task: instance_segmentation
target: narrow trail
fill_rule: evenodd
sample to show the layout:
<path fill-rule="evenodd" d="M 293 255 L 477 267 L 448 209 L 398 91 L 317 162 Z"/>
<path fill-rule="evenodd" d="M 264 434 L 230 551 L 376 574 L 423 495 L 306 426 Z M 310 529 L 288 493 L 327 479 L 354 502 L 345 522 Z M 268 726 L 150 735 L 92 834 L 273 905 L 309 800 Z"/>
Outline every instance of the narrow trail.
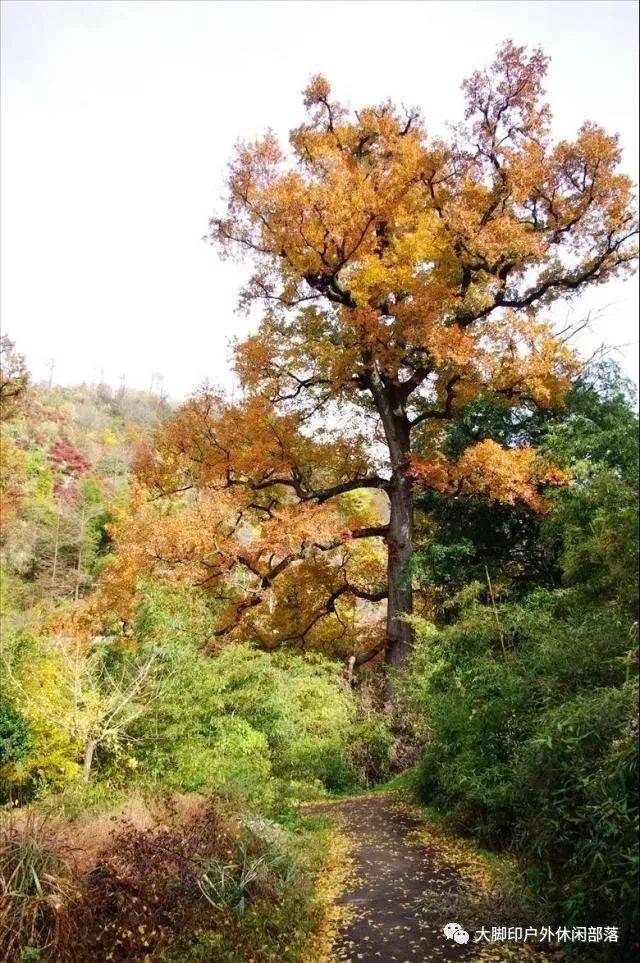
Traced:
<path fill-rule="evenodd" d="M 392 795 L 376 795 L 313 808 L 337 815 L 353 846 L 353 878 L 341 899 L 347 910 L 347 921 L 333 946 L 333 959 L 342 963 L 415 963 L 421 961 L 470 960 L 474 954 L 473 945 L 460 945 L 445 938 L 443 931 L 444 921 L 425 908 L 425 895 L 455 888 L 458 882 L 454 872 L 438 869 L 437 853 L 415 836 L 422 823 L 404 810 Z"/>

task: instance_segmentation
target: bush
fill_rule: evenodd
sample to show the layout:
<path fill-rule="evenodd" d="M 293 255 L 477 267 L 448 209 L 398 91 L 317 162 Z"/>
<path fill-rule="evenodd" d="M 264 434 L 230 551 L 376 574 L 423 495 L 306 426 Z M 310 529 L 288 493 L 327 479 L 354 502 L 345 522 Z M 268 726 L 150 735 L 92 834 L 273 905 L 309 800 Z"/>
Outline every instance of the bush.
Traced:
<path fill-rule="evenodd" d="M 0 768 L 7 765 L 21 761 L 28 753 L 31 747 L 31 734 L 29 724 L 22 714 L 15 709 L 8 699 L 2 698 L 0 702 Z"/>
<path fill-rule="evenodd" d="M 260 918 L 276 918 L 279 905 L 299 888 L 297 865 L 283 838 L 268 838 L 248 827 L 243 827 L 212 807 L 184 823 L 174 818 L 166 825 L 143 829 L 130 825 L 117 835 L 101 855 L 97 866 L 84 878 L 83 908 L 78 917 L 78 960 L 106 959 L 128 961 L 151 958 L 180 959 L 198 958 L 197 945 L 210 949 L 205 959 L 218 958 L 210 952 L 229 933 L 243 931 L 250 959 L 258 952 L 251 925 L 245 928 L 241 918 L 255 907 Z M 289 918 L 282 925 L 293 925 Z"/>
<path fill-rule="evenodd" d="M 456 824 L 497 847 L 511 846 L 518 852 L 541 896 L 560 907 L 567 920 L 637 925 L 635 878 L 637 870 L 637 764 L 635 755 L 637 686 L 629 676 L 630 640 L 628 626 L 611 611 L 605 620 L 599 608 L 587 608 L 582 597 L 564 591 L 534 593 L 525 604 L 498 607 L 499 623 L 494 609 L 476 604 L 467 609 L 458 624 L 438 630 L 423 624 L 409 675 L 404 681 L 404 699 L 430 723 L 430 735 L 424 750 L 420 774 L 421 796 L 448 814 Z"/>
<path fill-rule="evenodd" d="M 166 589 L 149 582 L 134 631 L 140 645 L 159 653 L 165 676 L 160 695 L 135 732 L 139 766 L 154 782 L 189 791 L 221 791 L 259 806 L 266 806 L 290 784 L 331 789 L 352 787 L 358 776 L 348 759 L 357 707 L 351 690 L 341 679 L 342 667 L 318 655 L 301 655 L 288 652 L 266 653 L 244 643 L 231 644 L 215 655 L 205 654 L 196 647 L 209 637 L 213 622 L 208 601 L 192 591 Z"/>
<path fill-rule="evenodd" d="M 210 810 L 186 825 L 175 824 L 167 828 L 141 829 L 131 825 L 119 833 L 101 855 L 97 865 L 86 877 L 83 888 L 83 909 L 77 936 L 81 946 L 80 959 L 138 960 L 150 956 L 170 944 L 185 928 L 192 932 L 205 922 L 211 922 L 211 907 L 202 897 L 198 887 L 198 861 L 214 858 L 229 859 L 234 855 L 235 847 L 232 833 L 214 810 Z"/>
<path fill-rule="evenodd" d="M 212 732 L 210 745 L 199 743 L 179 746 L 174 757 L 175 767 L 169 780 L 173 787 L 182 791 L 208 792 L 231 797 L 259 808 L 267 808 L 273 797 L 273 783 L 267 741 L 264 735 L 254 729 L 242 719 L 231 716 L 220 721 Z"/>
<path fill-rule="evenodd" d="M 367 786 L 386 781 L 391 773 L 391 765 L 395 742 L 390 721 L 386 716 L 372 715 L 362 719 L 355 724 L 352 731 L 349 755 L 350 765 L 354 771 L 356 784 Z"/>
<path fill-rule="evenodd" d="M 170 588 L 149 579 L 142 587 L 142 598 L 131 633 L 95 642 L 107 679 L 128 678 L 139 664 L 154 661 L 154 692 L 142 714 L 132 718 L 120 742 L 102 743 L 96 752 L 91 777 L 122 790 L 134 783 L 149 788 L 221 794 L 258 809 L 269 810 L 326 791 L 347 791 L 387 776 L 391 743 L 385 723 L 363 718 L 351 688 L 343 678 L 343 666 L 319 655 L 288 652 L 267 653 L 245 643 L 231 643 L 215 655 L 204 650 L 215 622 L 215 607 L 205 594 L 191 588 Z M 83 693 L 82 712 L 77 712 L 73 675 L 58 651 L 42 644 L 35 635 L 16 654 L 16 675 L 24 678 L 22 695 L 29 729 L 16 714 L 0 716 L 0 731 L 10 752 L 27 754 L 20 771 L 29 791 L 68 791 L 80 781 L 85 740 L 80 730 L 100 691 Z"/>
<path fill-rule="evenodd" d="M 539 884 L 557 902 L 563 902 L 574 919 L 618 920 L 630 932 L 638 927 L 637 894 L 634 883 L 638 873 L 637 738 L 637 684 L 629 683 L 619 688 L 607 688 L 579 696 L 544 713 L 521 753 L 514 777 L 522 792 L 515 835 L 516 846 L 531 857 L 539 875 Z"/>
<path fill-rule="evenodd" d="M 513 447 L 532 443 L 542 455 L 570 470 L 574 482 L 554 494 L 547 510 L 536 517 L 515 506 L 498 507 L 476 500 L 450 500 L 433 493 L 420 497 L 419 505 L 429 513 L 424 550 L 414 558 L 414 568 L 425 586 L 437 624 L 418 623 L 420 641 L 402 685 L 405 701 L 427 733 L 419 775 L 420 794 L 490 845 L 515 849 L 538 893 L 565 920 L 624 926 L 624 946 L 631 947 L 638 922 L 636 892 L 638 871 L 637 836 L 638 791 L 637 744 L 638 512 L 638 424 L 634 400 L 614 367 L 600 364 L 572 387 L 565 408 L 537 415 L 522 408 L 495 408 L 482 402 L 470 405 L 445 442 L 451 455 L 462 452 L 470 442 L 489 436 Z"/>

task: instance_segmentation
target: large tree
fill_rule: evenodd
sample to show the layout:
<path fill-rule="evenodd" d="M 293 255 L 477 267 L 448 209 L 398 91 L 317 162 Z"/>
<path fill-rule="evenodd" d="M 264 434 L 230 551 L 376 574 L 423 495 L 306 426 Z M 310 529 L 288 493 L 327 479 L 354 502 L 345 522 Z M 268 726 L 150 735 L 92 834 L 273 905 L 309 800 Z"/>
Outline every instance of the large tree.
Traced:
<path fill-rule="evenodd" d="M 553 142 L 542 86 L 548 59 L 506 42 L 489 70 L 475 73 L 464 83 L 466 118 L 446 139 L 430 136 L 417 110 L 398 110 L 390 102 L 351 113 L 332 98 L 327 80 L 315 76 L 305 93 L 306 121 L 292 132 L 287 152 L 272 133 L 239 147 L 229 169 L 227 209 L 210 221 L 210 238 L 226 255 L 247 254 L 255 266 L 241 301 L 263 305 L 258 331 L 236 347 L 236 367 L 243 386 L 243 401 L 234 405 L 205 391 L 187 403 L 159 438 L 157 450 L 142 461 L 141 476 L 162 495 L 197 491 L 188 504 L 194 537 L 187 539 L 184 519 L 152 549 L 149 532 L 160 538 L 156 522 L 140 537 L 158 563 L 195 571 L 230 602 L 219 632 L 232 632 L 249 613 L 280 616 L 281 626 L 263 631 L 263 641 L 305 640 L 327 615 L 344 624 L 346 601 L 387 599 L 386 630 L 379 644 L 392 664 L 402 664 L 411 643 L 412 584 L 406 568 L 414 550 L 413 487 L 419 483 L 456 497 L 468 495 L 538 508 L 540 484 L 561 478 L 529 448 L 505 448 L 487 441 L 471 446 L 453 463 L 439 449 L 444 430 L 475 397 L 515 406 L 560 404 L 577 367 L 564 332 L 554 331 L 548 316 L 551 304 L 629 270 L 635 258 L 632 184 L 617 169 L 621 156 L 616 138 L 590 122 L 581 126 L 574 141 Z M 377 515 L 364 498 L 345 494 L 376 488 L 388 498 L 388 512 Z M 363 552 L 362 539 L 387 543 L 386 579 L 376 567 L 381 551 Z"/>

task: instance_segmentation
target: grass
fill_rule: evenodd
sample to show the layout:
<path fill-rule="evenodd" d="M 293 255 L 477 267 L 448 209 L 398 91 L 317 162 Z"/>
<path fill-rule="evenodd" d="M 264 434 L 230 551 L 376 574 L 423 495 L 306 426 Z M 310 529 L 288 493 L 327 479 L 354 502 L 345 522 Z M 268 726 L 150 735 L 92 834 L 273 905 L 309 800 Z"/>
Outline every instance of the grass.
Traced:
<path fill-rule="evenodd" d="M 69 929 L 69 905 L 75 893 L 69 865 L 60 854 L 60 844 L 50 833 L 46 818 L 31 814 L 18 824 L 11 816 L 5 817 L 0 832 L 0 956 L 4 959 L 23 957 L 31 948 L 46 951 L 61 960 Z"/>
<path fill-rule="evenodd" d="M 393 777 L 386 782 L 372 788 L 371 792 L 395 792 L 400 795 L 415 798 L 417 789 L 417 782 L 419 774 L 419 769 L 418 765 L 414 765 Z"/>

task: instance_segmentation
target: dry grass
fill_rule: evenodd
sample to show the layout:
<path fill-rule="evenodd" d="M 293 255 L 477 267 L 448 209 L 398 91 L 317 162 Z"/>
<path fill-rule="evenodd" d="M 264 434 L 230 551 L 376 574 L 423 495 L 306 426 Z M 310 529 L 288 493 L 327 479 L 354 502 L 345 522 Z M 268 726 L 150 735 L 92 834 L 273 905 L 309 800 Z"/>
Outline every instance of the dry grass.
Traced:
<path fill-rule="evenodd" d="M 108 812 L 94 812 L 72 821 L 50 813 L 35 812 L 27 808 L 4 814 L 0 826 L 0 960 L 18 960 L 25 947 L 37 948 L 44 959 L 53 959 L 58 963 L 70 958 L 72 945 L 78 942 L 74 933 L 80 917 L 84 920 L 86 881 L 105 853 L 111 850 L 124 831 L 141 833 L 161 833 L 171 827 L 174 833 L 179 833 L 202 816 L 207 803 L 202 797 L 194 795 L 173 795 L 151 801 L 135 795 Z"/>
<path fill-rule="evenodd" d="M 0 828 L 0 959 L 18 959 L 21 950 L 27 947 L 37 947 L 59 960 L 64 960 L 70 925 L 70 907 L 77 894 L 67 848 L 45 819 L 32 814 L 18 822 L 11 816 L 5 817 Z"/>
<path fill-rule="evenodd" d="M 140 796 L 133 796 L 109 812 L 95 813 L 70 823 L 61 821 L 56 824 L 59 837 L 72 850 L 74 869 L 82 875 L 93 867 L 101 854 L 126 826 L 142 831 L 160 830 L 185 826 L 202 815 L 206 807 L 206 800 L 202 796 L 173 794 L 153 801 Z"/>
<path fill-rule="evenodd" d="M 331 960 L 331 947 L 345 911 L 337 902 L 347 883 L 351 865 L 348 840 L 338 829 L 320 828 L 302 834 L 290 849 L 286 838 L 269 840 L 194 794 L 151 800 L 135 797 L 105 813 L 94 812 L 71 821 L 22 811 L 7 816 L 2 830 L 0 868 L 0 961 L 19 961 L 25 948 L 34 947 L 40 959 L 60 963 L 105 959 L 130 961 L 168 952 L 167 959 L 191 958 L 191 943 L 198 933 L 217 948 L 219 942 L 230 960 L 259 959 L 264 945 L 288 960 L 321 963 Z"/>

